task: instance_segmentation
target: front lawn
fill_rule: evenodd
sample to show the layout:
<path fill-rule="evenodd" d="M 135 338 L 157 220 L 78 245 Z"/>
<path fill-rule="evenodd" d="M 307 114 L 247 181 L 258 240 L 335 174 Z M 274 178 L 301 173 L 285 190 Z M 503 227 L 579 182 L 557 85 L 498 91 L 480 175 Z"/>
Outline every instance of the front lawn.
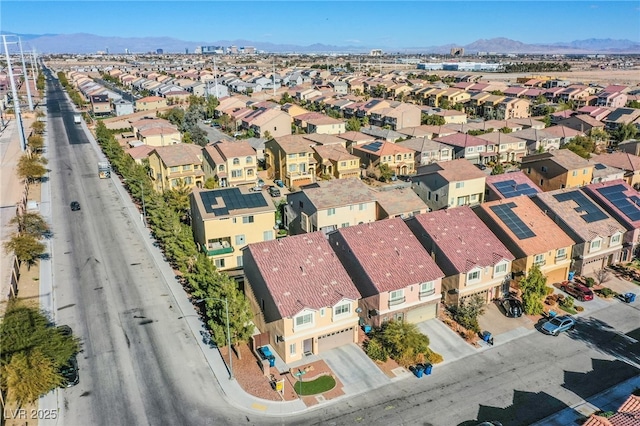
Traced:
<path fill-rule="evenodd" d="M 323 375 L 311 381 L 296 382 L 294 387 L 296 392 L 298 395 L 305 396 L 320 394 L 328 391 L 334 388 L 336 384 L 335 380 L 332 376 L 328 375 Z"/>

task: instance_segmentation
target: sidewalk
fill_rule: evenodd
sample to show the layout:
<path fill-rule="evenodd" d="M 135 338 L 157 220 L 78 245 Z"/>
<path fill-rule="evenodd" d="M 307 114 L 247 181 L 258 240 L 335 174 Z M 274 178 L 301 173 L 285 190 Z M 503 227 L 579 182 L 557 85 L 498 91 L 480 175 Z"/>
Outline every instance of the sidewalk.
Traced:
<path fill-rule="evenodd" d="M 550 416 L 534 424 L 533 426 L 559 426 L 578 425 L 580 420 L 591 415 L 597 411 L 616 411 L 619 407 L 629 396 L 634 390 L 640 388 L 640 375 L 639 375 L 602 392 Z"/>

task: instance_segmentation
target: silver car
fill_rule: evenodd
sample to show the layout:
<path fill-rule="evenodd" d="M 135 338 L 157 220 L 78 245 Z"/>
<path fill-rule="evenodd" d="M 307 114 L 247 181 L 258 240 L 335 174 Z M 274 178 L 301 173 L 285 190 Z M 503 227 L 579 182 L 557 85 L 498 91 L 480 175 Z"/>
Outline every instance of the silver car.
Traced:
<path fill-rule="evenodd" d="M 543 333 L 548 334 L 554 336 L 558 336 L 562 332 L 574 329 L 575 321 L 572 317 L 568 316 L 557 316 L 552 318 L 548 322 L 544 323 L 541 329 Z"/>

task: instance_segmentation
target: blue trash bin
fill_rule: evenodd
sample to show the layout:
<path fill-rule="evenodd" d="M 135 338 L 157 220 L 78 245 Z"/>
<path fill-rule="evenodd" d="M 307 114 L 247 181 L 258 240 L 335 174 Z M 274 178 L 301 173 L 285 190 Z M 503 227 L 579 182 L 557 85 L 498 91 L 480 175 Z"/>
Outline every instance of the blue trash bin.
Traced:
<path fill-rule="evenodd" d="M 568 279 L 569 281 L 573 281 L 575 276 L 575 271 L 570 271 L 568 274 Z"/>
<path fill-rule="evenodd" d="M 414 368 L 414 374 L 415 374 L 417 378 L 422 378 L 424 373 L 424 366 L 421 364 L 417 364 Z"/>
<path fill-rule="evenodd" d="M 634 302 L 636 298 L 636 294 L 632 293 L 627 293 L 624 295 L 626 303 L 632 303 Z"/>
<path fill-rule="evenodd" d="M 371 325 L 364 325 L 363 328 L 364 333 L 366 334 L 370 333 L 372 329 Z"/>
<path fill-rule="evenodd" d="M 487 331 L 484 331 L 483 334 L 483 341 L 488 342 L 490 341 L 491 337 L 491 333 Z"/>
<path fill-rule="evenodd" d="M 432 371 L 433 365 L 429 363 L 425 364 L 424 372 L 426 375 L 430 375 Z"/>
<path fill-rule="evenodd" d="M 273 355 L 268 358 L 269 362 L 269 366 L 272 367 L 276 366 L 275 365 L 275 357 Z"/>

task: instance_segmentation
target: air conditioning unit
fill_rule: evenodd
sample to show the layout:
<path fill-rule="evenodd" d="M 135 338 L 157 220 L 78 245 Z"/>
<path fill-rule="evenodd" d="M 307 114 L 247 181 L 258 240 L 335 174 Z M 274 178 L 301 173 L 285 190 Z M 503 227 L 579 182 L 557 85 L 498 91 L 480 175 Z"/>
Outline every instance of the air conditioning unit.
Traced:
<path fill-rule="evenodd" d="M 284 342 L 284 340 L 283 336 L 277 335 L 276 338 L 276 342 Z"/>

